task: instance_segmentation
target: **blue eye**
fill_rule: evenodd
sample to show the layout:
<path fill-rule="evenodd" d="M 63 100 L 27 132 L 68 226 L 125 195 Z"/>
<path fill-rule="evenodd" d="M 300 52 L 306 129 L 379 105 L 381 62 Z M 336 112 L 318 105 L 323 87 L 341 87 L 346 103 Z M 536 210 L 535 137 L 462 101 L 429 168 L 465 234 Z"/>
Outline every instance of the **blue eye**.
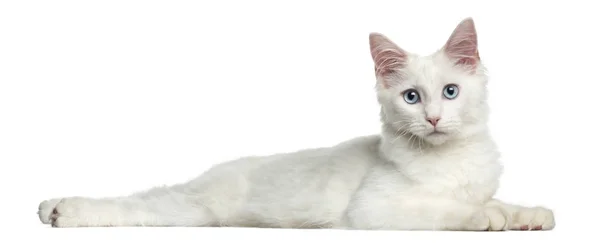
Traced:
<path fill-rule="evenodd" d="M 445 97 L 449 99 L 453 99 L 457 97 L 459 92 L 459 89 L 457 85 L 451 84 L 446 86 L 445 87 L 443 93 Z"/>
<path fill-rule="evenodd" d="M 418 102 L 420 100 L 419 95 L 417 91 L 413 89 L 411 89 L 406 91 L 405 91 L 403 96 L 405 101 L 410 104 L 414 104 Z"/>

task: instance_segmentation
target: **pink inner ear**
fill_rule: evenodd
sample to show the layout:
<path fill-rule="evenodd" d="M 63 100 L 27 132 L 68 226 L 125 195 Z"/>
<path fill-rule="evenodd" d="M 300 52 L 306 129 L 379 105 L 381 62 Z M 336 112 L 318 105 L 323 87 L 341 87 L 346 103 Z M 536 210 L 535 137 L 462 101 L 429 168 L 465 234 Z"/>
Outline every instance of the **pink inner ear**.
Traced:
<path fill-rule="evenodd" d="M 375 65 L 375 69 L 376 75 L 382 77 L 387 75 L 400 69 L 405 66 L 407 56 L 405 52 L 392 42 L 386 37 L 380 34 L 376 33 L 371 33 L 369 37 L 370 43 L 371 54 Z"/>
<path fill-rule="evenodd" d="M 478 63 L 480 59 L 478 51 L 477 35 L 473 20 L 469 18 L 462 21 L 455 29 L 450 37 L 446 43 L 445 47 L 445 51 L 449 58 L 456 60 L 455 64 L 469 67 L 474 68 Z"/>

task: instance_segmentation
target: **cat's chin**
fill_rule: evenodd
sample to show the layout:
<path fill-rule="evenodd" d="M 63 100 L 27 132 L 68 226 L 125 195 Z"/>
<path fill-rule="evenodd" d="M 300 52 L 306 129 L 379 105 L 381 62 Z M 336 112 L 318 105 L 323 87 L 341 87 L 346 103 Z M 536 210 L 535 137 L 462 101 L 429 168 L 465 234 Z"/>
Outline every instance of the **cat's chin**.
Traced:
<path fill-rule="evenodd" d="M 449 134 L 442 132 L 431 132 L 433 133 L 428 134 L 423 137 L 423 140 L 427 142 L 432 145 L 437 146 L 444 144 L 448 139 Z"/>

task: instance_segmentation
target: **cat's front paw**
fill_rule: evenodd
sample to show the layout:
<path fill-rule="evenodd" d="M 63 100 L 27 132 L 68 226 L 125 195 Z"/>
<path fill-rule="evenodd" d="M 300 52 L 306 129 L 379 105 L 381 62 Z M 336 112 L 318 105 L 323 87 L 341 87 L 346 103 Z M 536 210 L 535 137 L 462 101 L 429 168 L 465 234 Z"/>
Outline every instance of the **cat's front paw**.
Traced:
<path fill-rule="evenodd" d="M 470 220 L 467 224 L 466 228 L 467 230 L 486 231 L 503 231 L 509 229 L 509 222 L 511 222 L 511 217 L 509 213 L 499 207 L 486 207 L 473 215 Z"/>
<path fill-rule="evenodd" d="M 522 208 L 515 212 L 510 228 L 513 230 L 550 230 L 554 228 L 555 224 L 553 212 L 551 210 L 541 207 L 534 207 L 532 208 Z"/>

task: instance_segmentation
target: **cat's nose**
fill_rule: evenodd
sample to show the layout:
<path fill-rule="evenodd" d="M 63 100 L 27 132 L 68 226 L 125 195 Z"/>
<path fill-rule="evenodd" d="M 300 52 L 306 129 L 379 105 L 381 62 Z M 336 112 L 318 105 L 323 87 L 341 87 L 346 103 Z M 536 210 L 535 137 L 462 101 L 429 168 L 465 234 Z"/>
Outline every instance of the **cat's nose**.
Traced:
<path fill-rule="evenodd" d="M 430 117 L 425 119 L 427 120 L 427 121 L 435 127 L 440 119 L 442 118 L 438 117 Z"/>

